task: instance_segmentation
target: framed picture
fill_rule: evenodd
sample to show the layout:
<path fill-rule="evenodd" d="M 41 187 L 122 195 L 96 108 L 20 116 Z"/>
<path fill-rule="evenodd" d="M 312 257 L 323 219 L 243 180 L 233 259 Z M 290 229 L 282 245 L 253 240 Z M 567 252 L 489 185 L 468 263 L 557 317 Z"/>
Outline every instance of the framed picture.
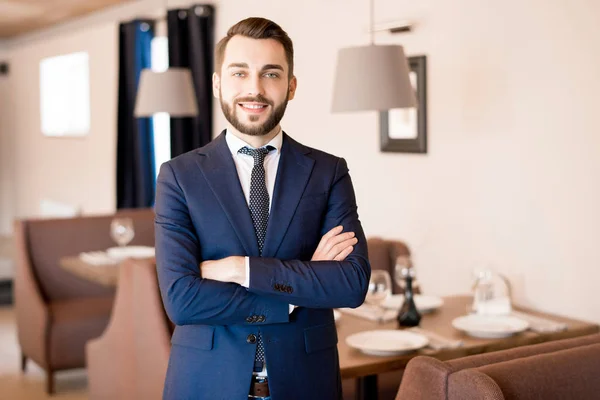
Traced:
<path fill-rule="evenodd" d="M 426 108 L 427 104 L 426 99 L 426 56 L 417 56 L 408 58 L 410 70 L 410 79 L 416 95 L 418 105 L 417 108 L 401 109 L 393 109 L 380 112 L 380 145 L 381 151 L 386 152 L 427 153 L 427 112 Z"/>

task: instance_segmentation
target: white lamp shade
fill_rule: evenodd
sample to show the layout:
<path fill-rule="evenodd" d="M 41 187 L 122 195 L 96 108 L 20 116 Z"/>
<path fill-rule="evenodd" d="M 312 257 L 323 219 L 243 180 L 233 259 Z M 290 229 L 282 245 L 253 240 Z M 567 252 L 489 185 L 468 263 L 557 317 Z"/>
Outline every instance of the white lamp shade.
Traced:
<path fill-rule="evenodd" d="M 155 72 L 149 69 L 143 69 L 141 73 L 134 111 L 135 117 L 148 117 L 160 112 L 166 112 L 172 117 L 188 117 L 198 115 L 197 105 L 191 73 L 190 69 L 184 68 L 170 68 L 163 72 Z"/>
<path fill-rule="evenodd" d="M 402 46 L 396 45 L 368 45 L 370 46 L 355 47 L 340 49 L 338 55 L 332 106 L 332 112 L 347 112 L 369 110 L 385 111 L 390 109 L 416 107 L 417 103 L 414 91 L 409 78 L 409 67 Z"/>

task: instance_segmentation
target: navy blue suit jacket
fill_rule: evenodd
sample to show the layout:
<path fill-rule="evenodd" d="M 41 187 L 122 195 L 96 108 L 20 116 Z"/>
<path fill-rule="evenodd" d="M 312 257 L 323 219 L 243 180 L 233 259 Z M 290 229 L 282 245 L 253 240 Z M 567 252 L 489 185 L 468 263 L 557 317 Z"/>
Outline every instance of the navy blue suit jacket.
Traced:
<path fill-rule="evenodd" d="M 156 256 L 160 289 L 167 314 L 176 325 L 164 393 L 166 399 L 207 399 L 246 400 L 249 391 L 256 346 L 250 335 L 260 331 L 264 340 L 271 395 L 274 400 L 328 400 L 341 398 L 337 337 L 332 308 L 359 306 L 364 300 L 370 275 L 366 241 L 358 216 L 353 186 L 344 160 L 300 144 L 284 134 L 263 253 L 260 257 L 254 228 L 232 156 L 223 133 L 207 145 L 175 158 L 162 165 L 157 182 L 156 211 Z M 198 268 L 201 261 L 221 259 L 233 255 L 250 257 L 250 289 L 235 284 L 203 279 Z M 345 231 L 355 231 L 358 242 L 345 261 L 309 261 L 323 235 L 337 225 L 343 225 Z M 299 306 L 289 315 L 288 304 Z"/>

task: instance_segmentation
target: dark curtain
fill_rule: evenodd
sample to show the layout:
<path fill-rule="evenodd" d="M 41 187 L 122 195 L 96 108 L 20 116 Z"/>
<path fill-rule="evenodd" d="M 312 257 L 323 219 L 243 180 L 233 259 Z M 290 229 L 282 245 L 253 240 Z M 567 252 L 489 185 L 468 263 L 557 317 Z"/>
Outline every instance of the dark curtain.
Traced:
<path fill-rule="evenodd" d="M 142 69 L 151 67 L 151 41 L 154 36 L 154 22 L 146 20 L 135 20 L 120 24 L 119 35 L 119 81 L 118 104 L 117 159 L 117 208 L 132 208 L 151 207 L 154 203 L 155 181 L 154 143 L 152 118 L 135 118 L 133 114 L 140 73 Z"/>
<path fill-rule="evenodd" d="M 202 146 L 210 142 L 212 138 L 212 83 L 214 36 L 214 8 L 209 5 L 195 5 L 189 8 L 168 10 L 167 19 L 169 62 L 169 67 L 183 67 L 191 69 L 199 112 L 198 116 L 194 118 L 171 118 L 170 126 L 171 146 L 171 156 L 174 157 Z"/>

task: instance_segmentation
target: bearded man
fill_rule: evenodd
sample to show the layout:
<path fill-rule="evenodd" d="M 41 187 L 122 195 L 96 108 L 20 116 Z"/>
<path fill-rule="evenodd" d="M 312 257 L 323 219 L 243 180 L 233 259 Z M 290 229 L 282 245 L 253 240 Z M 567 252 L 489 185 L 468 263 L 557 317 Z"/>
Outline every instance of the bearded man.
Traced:
<path fill-rule="evenodd" d="M 288 103 L 296 94 L 297 80 L 293 73 L 293 44 L 287 33 L 274 22 L 261 18 L 248 18 L 234 25 L 216 47 L 213 91 L 228 122 L 227 129 L 206 146 L 177 157 L 162 165 L 157 182 L 156 206 L 156 257 L 161 294 L 167 315 L 176 324 L 164 392 L 164 399 L 221 399 L 328 400 L 341 398 L 341 384 L 333 308 L 359 306 L 364 300 L 370 276 L 366 242 L 358 216 L 354 190 L 344 159 L 301 145 L 281 130 L 280 123 Z"/>

